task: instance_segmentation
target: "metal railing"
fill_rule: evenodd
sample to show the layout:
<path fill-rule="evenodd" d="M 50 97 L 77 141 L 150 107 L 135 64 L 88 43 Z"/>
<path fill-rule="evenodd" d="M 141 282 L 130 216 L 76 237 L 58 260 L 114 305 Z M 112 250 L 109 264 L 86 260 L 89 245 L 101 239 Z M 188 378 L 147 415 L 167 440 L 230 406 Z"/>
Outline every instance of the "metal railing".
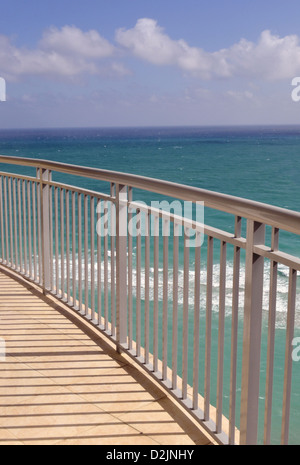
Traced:
<path fill-rule="evenodd" d="M 118 350 L 126 352 L 167 389 L 180 404 L 221 444 L 256 444 L 258 440 L 263 311 L 265 295 L 264 274 L 267 262 L 270 266 L 268 292 L 266 358 L 263 442 L 268 445 L 271 441 L 277 301 L 278 265 L 288 269 L 285 330 L 285 352 L 281 422 L 281 444 L 288 444 L 289 437 L 292 379 L 292 356 L 296 306 L 297 274 L 300 270 L 300 259 L 281 250 L 279 246 L 279 230 L 287 231 L 293 235 L 300 236 L 300 213 L 218 193 L 144 177 L 42 160 L 0 156 L 0 163 L 35 168 L 34 176 L 0 172 L 0 264 L 41 286 L 45 293 L 53 294 L 79 313 L 116 343 Z M 132 201 L 136 189 L 191 203 L 231 214 L 227 230 L 216 228 L 194 218 L 156 208 L 144 202 Z M 53 172 L 108 182 L 109 191 L 104 193 L 52 180 Z M 270 244 L 266 246 L 266 227 L 270 227 Z M 191 236 L 195 241 L 191 248 Z"/>

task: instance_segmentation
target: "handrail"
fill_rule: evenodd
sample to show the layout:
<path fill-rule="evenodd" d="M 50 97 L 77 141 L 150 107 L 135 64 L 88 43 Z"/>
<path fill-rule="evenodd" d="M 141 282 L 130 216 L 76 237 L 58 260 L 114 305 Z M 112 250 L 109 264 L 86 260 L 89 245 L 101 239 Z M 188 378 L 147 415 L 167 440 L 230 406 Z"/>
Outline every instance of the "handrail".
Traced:
<path fill-rule="evenodd" d="M 236 444 L 236 428 L 238 344 L 243 353 L 241 380 L 240 444 L 256 444 L 258 438 L 263 300 L 269 300 L 264 443 L 271 443 L 271 428 L 275 349 L 275 337 L 278 293 L 279 265 L 287 268 L 285 308 L 287 312 L 281 444 L 288 444 L 291 407 L 292 373 L 292 340 L 295 326 L 297 283 L 297 274 L 300 270 L 300 259 L 281 250 L 279 244 L 280 229 L 300 235 L 300 213 L 253 201 L 189 186 L 136 175 L 36 159 L 0 156 L 0 163 L 28 166 L 36 169 L 36 177 L 0 172 L 0 264 L 39 285 L 45 293 L 50 293 L 78 312 L 113 341 L 119 351 L 124 351 L 163 386 L 220 443 Z M 235 215 L 235 229 L 233 233 L 185 217 L 181 214 L 168 212 L 133 200 L 133 187 L 189 202 L 200 202 L 205 206 Z M 110 184 L 110 195 L 52 180 L 52 172 L 62 173 L 105 181 Z M 232 317 L 231 350 L 230 363 L 225 364 L 225 318 L 228 307 Z M 228 414 L 228 428 L 224 428 L 223 394 L 226 369 L 230 377 L 230 408 Z M 215 359 L 217 405 L 213 414 L 211 407 L 213 348 Z M 244 316 L 242 344 L 237 334 L 242 292 Z M 204 383 L 204 397 L 199 399 L 200 355 L 204 357 L 202 372 Z M 232 305 L 228 304 L 227 263 L 232 267 L 231 280 Z M 270 264 L 267 295 L 264 281 L 265 261 Z M 265 244 L 266 226 L 271 226 L 271 247 Z M 192 229 L 197 241 L 195 247 L 189 245 L 189 233 Z M 205 326 L 205 347 L 201 346 L 200 329 Z M 201 235 L 208 239 L 202 253 L 199 247 Z M 217 324 L 218 328 L 217 346 L 212 336 Z M 188 377 L 193 366 L 193 380 L 191 385 Z M 205 307 L 205 323 L 199 316 Z M 246 219 L 247 230 L 242 229 L 242 219 Z M 189 329 L 193 312 L 193 334 Z M 242 269 L 246 275 L 243 284 L 241 277 Z M 184 234 L 178 234 L 181 224 Z M 203 270 L 206 279 L 203 288 Z M 216 253 L 219 248 L 219 263 Z"/>
<path fill-rule="evenodd" d="M 267 224 L 296 234 L 300 234 L 300 212 L 293 211 L 259 202 L 203 189 L 148 177 L 120 172 L 80 166 L 45 160 L 20 157 L 13 157 L 0 155 L 0 163 L 12 164 L 16 165 L 33 167 L 77 176 L 81 176 L 129 186 L 167 196 L 179 198 L 186 201 L 204 201 L 206 206 L 214 209 L 218 209 L 231 214 L 241 216 L 258 222 L 262 222 Z"/>

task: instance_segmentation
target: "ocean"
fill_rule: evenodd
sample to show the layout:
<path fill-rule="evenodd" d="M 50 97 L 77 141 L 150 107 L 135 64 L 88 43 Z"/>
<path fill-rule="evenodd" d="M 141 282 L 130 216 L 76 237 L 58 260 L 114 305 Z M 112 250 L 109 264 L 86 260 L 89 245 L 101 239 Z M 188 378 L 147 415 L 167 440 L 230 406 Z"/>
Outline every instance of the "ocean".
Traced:
<path fill-rule="evenodd" d="M 294 210 L 300 212 L 300 127 L 291 126 L 287 127 L 187 127 L 60 129 L 12 130 L 0 130 L 0 154 L 5 155 L 38 158 L 125 172 L 166 180 L 254 200 Z M 288 281 L 288 269 L 279 266 L 276 335 L 276 349 L 272 427 L 272 444 L 280 443 L 280 431 L 283 385 L 283 370 L 285 342 L 285 330 Z M 261 382 L 259 438 L 262 443 L 263 431 L 263 412 L 265 397 L 265 377 L 269 270 L 267 265 L 265 269 L 264 311 L 262 345 Z M 300 362 L 293 362 L 293 385 L 290 444 L 300 444 Z M 230 307 L 233 269 L 229 256 L 227 268 L 225 340 L 230 340 L 231 322 Z M 300 257 L 300 237 L 282 233 L 280 245 L 283 251 Z M 228 216 L 215 211 L 205 211 L 205 220 L 208 224 L 231 231 L 234 224 L 228 224 Z M 219 270 L 217 262 L 214 266 L 214 300 L 213 339 L 217 347 L 218 311 L 218 278 Z M 107 186 L 94 180 L 79 178 L 75 182 L 89 189 L 107 191 Z M 224 413 L 229 414 L 229 378 L 224 381 Z M 136 194 L 135 199 L 148 202 L 157 198 L 152 194 L 141 191 Z M 299 278 L 295 336 L 300 336 Z M 201 307 L 205 308 L 205 268 L 200 278 L 203 291 Z M 26 168 L 2 166 L 3 171 L 27 173 Z M 225 365 L 230 363 L 230 350 L 225 351 Z M 200 350 L 203 354 L 205 341 L 201 332 Z M 204 327 L 205 313 L 202 309 L 200 325 Z M 57 174 L 55 180 L 65 181 L 65 176 Z M 179 289 L 183 287 L 183 274 L 179 278 Z M 239 326 L 239 340 L 242 341 L 242 323 Z M 179 306 L 182 305 L 183 293 L 179 292 Z M 200 393 L 204 390 L 203 379 L 200 379 Z M 241 271 L 241 286 L 244 279 L 244 266 Z M 240 304 L 240 318 L 242 322 L 242 298 Z M 172 287 L 172 278 L 170 269 L 170 287 Z M 241 369 L 241 353 L 238 360 Z M 194 276 L 191 271 L 191 285 Z M 191 318 L 189 326 L 193 331 Z M 212 394 L 212 404 L 216 400 Z M 192 381 L 192 370 L 189 375 Z"/>

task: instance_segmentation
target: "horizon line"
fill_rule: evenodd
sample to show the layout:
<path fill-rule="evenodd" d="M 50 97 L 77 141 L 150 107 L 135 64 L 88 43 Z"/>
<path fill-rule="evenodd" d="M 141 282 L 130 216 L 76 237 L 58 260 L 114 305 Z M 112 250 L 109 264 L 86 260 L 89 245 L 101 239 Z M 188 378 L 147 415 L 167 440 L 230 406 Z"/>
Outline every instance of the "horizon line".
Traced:
<path fill-rule="evenodd" d="M 296 124 L 282 123 L 275 124 L 220 124 L 198 125 L 194 124 L 188 125 L 135 125 L 97 126 L 63 126 L 25 127 L 18 127 L 0 128 L 0 132 L 9 131 L 16 131 L 39 130 L 66 130 L 103 129 L 166 129 L 197 128 L 201 129 L 210 128 L 258 128 L 300 128 L 300 123 Z"/>

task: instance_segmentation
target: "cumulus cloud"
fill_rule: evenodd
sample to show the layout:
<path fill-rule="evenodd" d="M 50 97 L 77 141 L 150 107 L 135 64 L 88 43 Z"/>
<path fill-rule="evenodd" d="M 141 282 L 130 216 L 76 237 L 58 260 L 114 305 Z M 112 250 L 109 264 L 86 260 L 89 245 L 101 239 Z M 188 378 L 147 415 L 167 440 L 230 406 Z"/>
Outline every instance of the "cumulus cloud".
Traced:
<path fill-rule="evenodd" d="M 0 59 L 1 73 L 11 77 L 22 75 L 50 75 L 70 77 L 83 73 L 96 74 L 102 70 L 99 64 L 100 60 L 113 56 L 115 52 L 115 47 L 102 37 L 97 31 L 93 30 L 85 32 L 74 26 L 66 26 L 61 29 L 51 28 L 45 32 L 41 40 L 35 49 L 21 48 L 16 47 L 6 36 L 0 34 Z M 115 63 L 113 67 L 117 74 L 118 68 Z M 119 65 L 120 70 L 124 75 L 124 69 Z"/>
<path fill-rule="evenodd" d="M 172 39 L 154 19 L 146 18 L 140 18 L 132 29 L 118 29 L 115 36 L 116 44 L 111 43 L 103 37 L 96 30 L 84 31 L 74 26 L 65 26 L 61 28 L 52 27 L 45 31 L 35 48 L 17 47 L 6 35 L 0 35 L 0 72 L 4 77 L 13 79 L 23 75 L 41 75 L 67 77 L 71 78 L 83 74 L 104 74 L 108 76 L 123 76 L 129 73 L 124 60 L 120 60 L 121 52 L 125 50 L 131 55 L 158 66 L 174 66 L 188 74 L 204 79 L 245 77 L 250 79 L 275 80 L 290 79 L 300 73 L 300 41 L 298 35 L 289 35 L 282 37 L 273 34 L 268 30 L 263 31 L 256 42 L 243 39 L 229 47 L 212 52 L 208 52 L 199 47 L 192 46 L 182 39 L 178 40 Z"/>
<path fill-rule="evenodd" d="M 256 44 L 244 39 L 227 50 L 222 51 L 223 56 L 230 64 L 233 74 L 244 74 L 272 80 L 288 79 L 300 71 L 300 50 L 299 37 L 295 35 L 289 35 L 282 38 L 272 34 L 268 29 L 261 33 L 259 40 Z"/>
<path fill-rule="evenodd" d="M 190 71 L 199 71 L 205 74 L 210 72 L 212 59 L 209 54 L 198 48 L 191 47 L 183 40 L 176 41 L 171 39 L 157 23 L 154 19 L 143 18 L 138 20 L 135 27 L 129 30 L 121 29 L 117 30 L 116 35 L 116 41 L 122 46 L 130 50 L 136 56 L 157 65 L 176 65 L 183 69 Z"/>
<path fill-rule="evenodd" d="M 65 56 L 75 55 L 76 57 L 80 56 L 86 58 L 103 58 L 111 56 L 114 52 L 115 48 L 95 30 L 92 30 L 85 32 L 74 26 L 64 26 L 61 30 L 54 27 L 50 28 L 43 34 L 43 38 L 40 42 L 40 48 L 50 52 L 54 50 Z"/>
<path fill-rule="evenodd" d="M 138 20 L 135 26 L 131 29 L 119 29 L 116 33 L 116 41 L 122 46 L 138 57 L 156 65 L 174 65 L 185 71 L 195 74 L 205 79 L 210 79 L 214 77 L 238 77 L 245 76 L 273 80 L 290 78 L 300 72 L 300 45 L 299 37 L 295 35 L 289 35 L 282 38 L 273 34 L 268 30 L 264 30 L 256 43 L 243 39 L 229 48 L 222 49 L 215 52 L 207 52 L 201 48 L 191 46 L 184 40 L 174 40 L 168 36 L 155 20 L 147 18 L 143 18 Z"/>

